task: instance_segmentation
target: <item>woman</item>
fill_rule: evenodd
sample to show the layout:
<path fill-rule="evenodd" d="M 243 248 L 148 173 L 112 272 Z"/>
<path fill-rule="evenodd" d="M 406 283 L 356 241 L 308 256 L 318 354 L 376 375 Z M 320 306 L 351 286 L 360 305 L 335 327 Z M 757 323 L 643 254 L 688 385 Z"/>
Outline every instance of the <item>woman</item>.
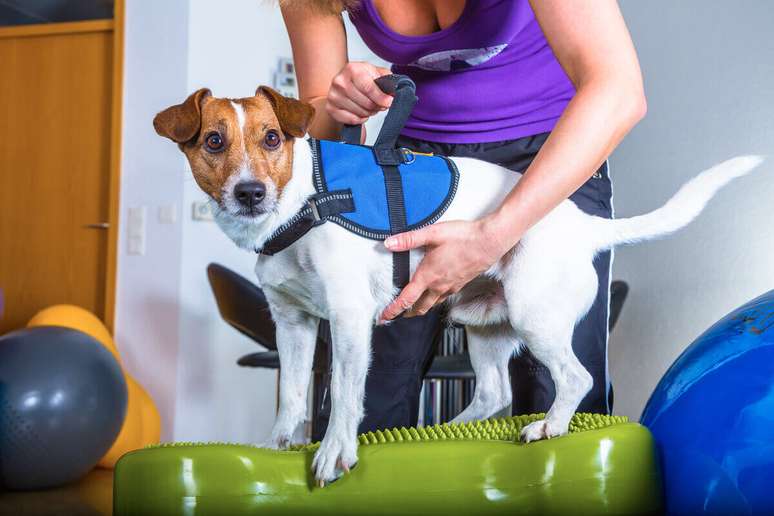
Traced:
<path fill-rule="evenodd" d="M 432 352 L 431 343 L 441 324 L 435 306 L 488 268 L 518 243 L 524 233 L 568 196 L 585 212 L 612 217 L 612 195 L 606 160 L 627 132 L 645 115 L 646 105 L 636 52 L 615 0 L 394 0 L 330 1 L 296 0 L 281 4 L 293 51 L 301 99 L 313 104 L 318 112 L 309 133 L 318 138 L 337 139 L 342 124 L 360 124 L 390 105 L 391 98 L 376 87 L 372 80 L 391 71 L 366 63 L 348 61 L 342 11 L 346 12 L 372 52 L 393 64 L 392 71 L 410 76 L 416 82 L 419 100 L 398 143 L 401 147 L 451 156 L 468 156 L 496 163 L 525 174 L 497 210 L 480 220 L 442 223 L 390 238 L 384 244 L 394 252 L 424 246 L 427 252 L 410 282 L 381 316 L 388 321 L 403 313 L 405 317 L 374 331 L 373 360 L 366 386 L 366 416 L 359 431 L 416 424 L 421 378 Z M 609 413 L 611 401 L 606 362 L 609 280 L 611 257 L 608 252 L 595 261 L 600 286 L 598 296 L 588 315 L 578 325 L 572 342 L 575 353 L 594 378 L 594 386 L 580 406 L 581 411 Z M 514 413 L 545 412 L 554 397 L 553 385 L 547 370 L 529 355 L 514 359 L 511 369 Z"/>

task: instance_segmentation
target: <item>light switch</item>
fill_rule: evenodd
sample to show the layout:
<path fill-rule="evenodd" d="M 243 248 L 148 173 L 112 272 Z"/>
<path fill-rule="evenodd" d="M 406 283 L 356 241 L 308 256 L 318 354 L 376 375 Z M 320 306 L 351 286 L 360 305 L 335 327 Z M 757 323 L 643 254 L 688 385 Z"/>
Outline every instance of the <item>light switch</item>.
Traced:
<path fill-rule="evenodd" d="M 141 207 L 129 208 L 128 212 L 127 227 L 127 242 L 129 255 L 145 255 L 146 249 L 146 207 Z"/>

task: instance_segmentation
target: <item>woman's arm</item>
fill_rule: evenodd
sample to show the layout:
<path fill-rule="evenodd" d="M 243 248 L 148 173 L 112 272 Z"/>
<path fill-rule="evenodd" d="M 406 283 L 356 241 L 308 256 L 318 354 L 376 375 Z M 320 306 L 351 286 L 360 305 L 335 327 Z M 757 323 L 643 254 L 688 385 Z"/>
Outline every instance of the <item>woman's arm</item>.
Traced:
<path fill-rule="evenodd" d="M 323 139 L 337 139 L 341 128 L 326 111 L 326 101 L 332 80 L 347 63 L 347 50 L 345 29 L 340 13 L 327 13 L 310 6 L 308 2 L 283 2 L 280 7 L 290 40 L 297 79 L 300 100 L 310 103 L 315 109 L 315 116 L 309 130 L 312 136 Z"/>
<path fill-rule="evenodd" d="M 385 94 L 374 84 L 373 79 L 390 72 L 367 63 L 348 63 L 346 36 L 341 13 L 329 12 L 310 6 L 310 2 L 286 2 L 281 4 L 281 10 L 290 39 L 298 83 L 300 100 L 313 104 L 316 114 L 309 131 L 313 137 L 338 140 L 342 123 L 361 124 L 369 117 L 390 105 L 391 97 Z"/>
<path fill-rule="evenodd" d="M 523 233 L 574 192 L 598 169 L 633 126 L 645 115 L 646 105 L 641 72 L 634 47 L 616 0 L 531 0 L 535 14 L 557 58 L 576 88 L 576 94 L 526 173 L 498 210 L 489 219 L 494 232 L 504 238 L 503 244 L 513 247 Z"/>
<path fill-rule="evenodd" d="M 634 47 L 616 0 L 531 0 L 534 12 L 558 60 L 576 87 L 576 94 L 568 105 L 551 134 L 522 178 L 495 212 L 477 221 L 444 223 L 389 238 L 384 245 L 394 251 L 426 246 L 426 254 L 410 283 L 382 314 L 382 320 L 392 319 L 408 308 L 407 316 L 424 314 L 434 305 L 461 289 L 469 281 L 486 270 L 514 246 L 526 231 L 582 185 L 599 167 L 627 133 L 645 115 L 646 105 L 640 68 Z"/>

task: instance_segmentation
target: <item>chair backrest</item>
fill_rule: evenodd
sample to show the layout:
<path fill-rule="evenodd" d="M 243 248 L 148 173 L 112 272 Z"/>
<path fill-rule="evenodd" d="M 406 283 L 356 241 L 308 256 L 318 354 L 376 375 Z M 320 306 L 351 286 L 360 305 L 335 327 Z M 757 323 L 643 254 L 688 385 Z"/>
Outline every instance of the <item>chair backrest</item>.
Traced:
<path fill-rule="evenodd" d="M 261 289 L 247 279 L 233 271 L 219 264 L 211 263 L 207 268 L 207 274 L 221 317 L 234 328 L 263 346 L 271 350 L 276 350 L 276 343 L 275 328 L 270 313 L 267 301 Z"/>

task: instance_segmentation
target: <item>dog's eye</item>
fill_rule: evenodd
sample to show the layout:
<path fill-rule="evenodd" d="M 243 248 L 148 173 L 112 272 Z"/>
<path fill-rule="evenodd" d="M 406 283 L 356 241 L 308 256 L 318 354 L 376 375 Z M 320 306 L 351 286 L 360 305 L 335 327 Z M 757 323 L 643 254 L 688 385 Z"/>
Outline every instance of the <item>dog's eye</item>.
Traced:
<path fill-rule="evenodd" d="M 216 132 L 212 132 L 206 136 L 205 141 L 205 147 L 207 151 L 213 153 L 220 152 L 224 147 L 224 143 L 223 139 L 220 134 Z"/>
<path fill-rule="evenodd" d="M 280 137 L 277 131 L 273 130 L 269 130 L 266 134 L 264 138 L 264 145 L 269 149 L 276 149 L 280 145 L 281 141 Z"/>

